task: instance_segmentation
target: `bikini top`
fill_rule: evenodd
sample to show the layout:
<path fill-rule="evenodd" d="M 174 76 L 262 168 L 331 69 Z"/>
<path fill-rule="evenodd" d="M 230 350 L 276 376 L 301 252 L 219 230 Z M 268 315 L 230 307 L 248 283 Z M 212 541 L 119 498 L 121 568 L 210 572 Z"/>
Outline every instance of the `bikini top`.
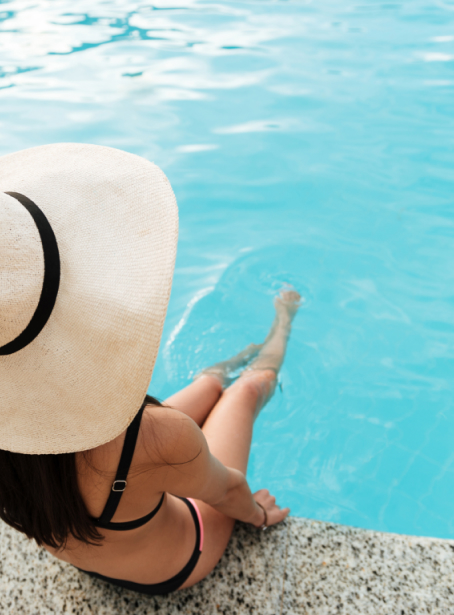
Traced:
<path fill-rule="evenodd" d="M 127 477 L 133 456 L 140 427 L 141 420 L 146 403 L 144 403 L 136 416 L 128 428 L 126 433 L 122 451 L 115 478 L 107 501 L 103 511 L 99 518 L 92 518 L 96 526 L 101 528 L 119 531 L 129 530 L 137 528 L 145 524 L 154 517 L 159 510 L 164 500 L 165 493 L 163 493 L 158 505 L 148 514 L 138 519 L 125 522 L 112 522 L 111 520 L 115 513 L 127 484 Z"/>

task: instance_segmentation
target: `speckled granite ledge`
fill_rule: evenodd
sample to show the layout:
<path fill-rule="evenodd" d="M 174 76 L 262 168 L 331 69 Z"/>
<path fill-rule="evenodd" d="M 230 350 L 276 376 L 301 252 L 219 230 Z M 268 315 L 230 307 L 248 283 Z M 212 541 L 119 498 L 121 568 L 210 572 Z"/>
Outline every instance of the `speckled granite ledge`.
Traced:
<path fill-rule="evenodd" d="M 454 615 L 454 541 L 385 534 L 303 519 L 293 518 L 264 533 L 238 523 L 226 554 L 214 572 L 196 587 L 179 592 L 168 598 L 145 597 L 115 588 L 90 578 L 68 565 L 61 563 L 5 525 L 0 524 L 0 612 L 7 614 L 35 615 L 70 613 L 77 615 L 141 615 L 159 613 L 167 615 L 301 615 L 408 615 L 413 614 Z"/>

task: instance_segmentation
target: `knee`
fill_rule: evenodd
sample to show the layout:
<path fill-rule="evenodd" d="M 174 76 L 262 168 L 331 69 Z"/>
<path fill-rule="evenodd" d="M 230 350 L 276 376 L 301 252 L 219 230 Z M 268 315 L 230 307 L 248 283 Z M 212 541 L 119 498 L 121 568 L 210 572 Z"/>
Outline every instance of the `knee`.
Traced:
<path fill-rule="evenodd" d="M 255 406 L 263 401 L 264 397 L 267 397 L 274 389 L 276 382 L 276 372 L 270 369 L 265 369 L 245 371 L 237 381 L 229 388 L 231 389 L 235 388 L 241 392 L 242 396 L 247 397 L 250 402 Z"/>
<path fill-rule="evenodd" d="M 213 374 L 207 373 L 202 373 L 198 378 L 198 380 L 203 382 L 204 386 L 206 389 L 206 393 L 208 393 L 219 398 L 221 396 L 223 389 L 223 385 L 219 377 Z"/>

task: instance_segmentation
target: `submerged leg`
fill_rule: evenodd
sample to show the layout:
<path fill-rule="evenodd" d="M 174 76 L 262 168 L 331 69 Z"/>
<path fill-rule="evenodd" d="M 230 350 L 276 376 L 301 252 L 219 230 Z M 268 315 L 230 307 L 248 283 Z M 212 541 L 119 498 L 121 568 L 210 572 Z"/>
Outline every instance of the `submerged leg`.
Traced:
<path fill-rule="evenodd" d="M 291 322 L 300 304 L 300 295 L 294 291 L 283 291 L 275 300 L 276 317 L 263 344 L 251 344 L 235 356 L 206 368 L 195 377 L 192 383 L 166 400 L 164 403 L 185 413 L 195 420 L 199 426 L 203 425 L 206 419 L 221 396 L 222 390 L 235 380 L 235 373 L 249 364 L 249 368 L 242 372 L 241 378 L 250 377 L 251 371 L 270 370 L 275 374 L 268 377 L 275 383 L 275 378 L 283 360 Z M 257 382 L 261 379 L 266 378 L 266 374 L 254 376 L 253 382 Z M 260 408 L 271 395 L 272 391 L 262 403 Z"/>
<path fill-rule="evenodd" d="M 301 297 L 295 290 L 283 290 L 275 300 L 276 316 L 269 333 L 256 357 L 243 372 L 240 378 L 252 379 L 260 389 L 261 393 L 260 402 L 257 408 L 257 414 L 271 397 L 275 388 L 277 376 L 283 362 L 291 329 L 291 324 L 296 313 L 301 304 Z"/>
<path fill-rule="evenodd" d="M 235 372 L 246 366 L 258 353 L 262 346 L 263 345 L 249 344 L 247 347 L 229 359 L 217 363 L 204 369 L 193 378 L 196 380 L 204 375 L 210 375 L 218 378 L 223 387 L 228 386 L 235 380 Z"/>
<path fill-rule="evenodd" d="M 275 299 L 276 317 L 270 332 L 257 355 L 243 372 L 236 382 L 226 389 L 209 415 L 202 428 L 206 437 L 212 454 L 226 465 L 246 472 L 252 433 L 252 421 L 271 396 L 275 386 L 277 374 L 283 361 L 293 318 L 300 304 L 300 295 L 293 291 L 284 291 Z"/>

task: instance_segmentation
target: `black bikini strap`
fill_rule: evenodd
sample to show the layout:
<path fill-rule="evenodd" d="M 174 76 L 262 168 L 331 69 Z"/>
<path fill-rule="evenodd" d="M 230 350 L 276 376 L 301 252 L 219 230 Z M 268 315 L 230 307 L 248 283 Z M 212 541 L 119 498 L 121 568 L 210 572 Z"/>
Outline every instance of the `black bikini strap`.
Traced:
<path fill-rule="evenodd" d="M 95 520 L 95 526 L 116 531 L 122 531 L 135 529 L 144 525 L 154 517 L 160 509 L 164 500 L 165 493 L 163 493 L 159 502 L 155 509 L 146 515 L 138 519 L 130 521 L 122 522 L 106 522 L 104 523 L 99 520 Z"/>
<path fill-rule="evenodd" d="M 129 426 L 126 433 L 122 451 L 116 475 L 107 501 L 103 511 L 98 520 L 101 524 L 109 523 L 114 515 L 127 484 L 127 477 L 133 456 L 140 427 L 141 420 L 146 403 L 144 402 L 138 413 Z"/>

